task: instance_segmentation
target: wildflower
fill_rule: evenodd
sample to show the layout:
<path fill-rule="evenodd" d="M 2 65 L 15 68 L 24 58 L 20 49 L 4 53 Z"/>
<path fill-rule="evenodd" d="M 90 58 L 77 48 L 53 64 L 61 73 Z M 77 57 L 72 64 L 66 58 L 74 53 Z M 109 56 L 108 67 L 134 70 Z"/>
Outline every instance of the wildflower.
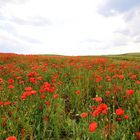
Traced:
<path fill-rule="evenodd" d="M 133 80 L 137 79 L 136 78 L 136 75 L 132 75 L 131 78 Z"/>
<path fill-rule="evenodd" d="M 15 136 L 9 136 L 11 137 L 6 138 L 6 140 L 17 140 Z"/>
<path fill-rule="evenodd" d="M 120 79 L 124 79 L 124 75 L 118 75 L 119 80 Z"/>
<path fill-rule="evenodd" d="M 38 92 L 35 90 L 33 90 L 30 92 L 32 96 L 33 95 L 34 95 Z"/>
<path fill-rule="evenodd" d="M 37 76 L 37 80 L 40 80 L 41 82 L 42 78 L 40 75 L 38 78 Z"/>
<path fill-rule="evenodd" d="M 95 111 L 91 113 L 94 117 L 96 117 L 100 115 L 100 113 L 104 114 L 108 114 L 107 113 L 108 108 L 106 104 L 102 103 L 96 108 L 96 110 Z"/>
<path fill-rule="evenodd" d="M 136 80 L 135 84 L 136 82 L 136 84 L 140 85 L 140 81 Z"/>
<path fill-rule="evenodd" d="M 110 82 L 112 81 L 111 78 L 108 78 L 107 81 Z"/>
<path fill-rule="evenodd" d="M 50 106 L 52 104 L 48 101 L 47 101 L 44 103 L 48 106 Z"/>
<path fill-rule="evenodd" d="M 98 108 L 102 111 L 107 111 L 108 109 L 107 105 L 103 103 L 99 105 Z"/>
<path fill-rule="evenodd" d="M 80 118 L 85 118 L 89 115 L 88 114 L 87 112 L 83 112 L 80 116 L 82 117 Z"/>
<path fill-rule="evenodd" d="M 0 79 L 0 84 L 4 83 L 3 82 L 3 79 L 1 77 Z"/>
<path fill-rule="evenodd" d="M 14 80 L 13 79 L 9 79 L 8 82 L 8 84 L 10 84 L 14 83 Z"/>
<path fill-rule="evenodd" d="M 30 82 L 36 84 L 37 82 L 36 78 L 32 77 L 29 79 Z"/>
<path fill-rule="evenodd" d="M 60 81 L 58 81 L 58 85 L 62 85 L 62 82 Z"/>
<path fill-rule="evenodd" d="M 14 86 L 13 85 L 9 85 L 8 88 L 10 89 L 14 89 Z"/>
<path fill-rule="evenodd" d="M 6 106 L 13 104 L 11 103 L 13 102 L 8 102 L 8 101 L 3 104 Z"/>
<path fill-rule="evenodd" d="M 28 75 L 28 77 L 32 77 L 36 75 L 36 72 L 30 72 Z"/>
<path fill-rule="evenodd" d="M 55 94 L 53 97 L 54 99 L 59 97 L 59 94 Z"/>
<path fill-rule="evenodd" d="M 50 92 L 51 92 L 52 88 L 51 90 L 51 86 L 50 83 L 46 82 L 44 84 L 44 90 Z"/>
<path fill-rule="evenodd" d="M 93 122 L 89 124 L 89 132 L 95 132 L 96 129 L 98 125 L 96 122 Z"/>
<path fill-rule="evenodd" d="M 103 80 L 103 78 L 99 76 L 97 77 L 96 78 L 96 83 L 98 83 Z"/>
<path fill-rule="evenodd" d="M 123 117 L 127 120 L 130 118 L 128 117 L 130 116 L 126 115 Z"/>
<path fill-rule="evenodd" d="M 107 97 L 108 96 L 110 95 L 110 91 L 106 91 L 105 93 Z"/>
<path fill-rule="evenodd" d="M 2 102 L 0 102 L 0 106 L 1 106 L 5 103 Z"/>
<path fill-rule="evenodd" d="M 32 89 L 32 87 L 25 87 L 25 91 L 31 91 Z"/>
<path fill-rule="evenodd" d="M 116 115 L 120 116 L 124 115 L 124 110 L 121 108 L 117 109 L 116 110 Z"/>
<path fill-rule="evenodd" d="M 78 90 L 74 93 L 78 95 L 80 94 L 80 90 Z"/>
<path fill-rule="evenodd" d="M 134 90 L 130 89 L 131 90 L 127 90 L 126 93 L 126 94 L 130 96 L 130 95 L 134 94 Z"/>
<path fill-rule="evenodd" d="M 20 79 L 19 84 L 24 84 L 24 82 L 25 81 L 21 80 Z"/>
<path fill-rule="evenodd" d="M 121 118 L 117 118 L 116 121 L 121 121 L 123 119 Z"/>
<path fill-rule="evenodd" d="M 21 99 L 23 100 L 29 95 L 27 93 L 29 92 L 25 92 L 21 95 Z"/>
<path fill-rule="evenodd" d="M 101 97 L 97 97 L 93 99 L 97 102 L 102 102 L 102 98 Z"/>
<path fill-rule="evenodd" d="M 103 87 L 101 86 L 99 86 L 96 88 L 100 89 Z"/>
<path fill-rule="evenodd" d="M 18 75 L 17 80 L 21 80 L 22 78 L 23 77 L 19 76 Z"/>
<path fill-rule="evenodd" d="M 39 109 L 42 110 L 43 108 L 43 106 L 39 106 Z"/>
<path fill-rule="evenodd" d="M 94 110 L 98 107 L 94 106 L 89 107 L 93 110 Z"/>
<path fill-rule="evenodd" d="M 46 95 L 41 95 L 40 98 L 42 99 L 46 98 Z"/>
<path fill-rule="evenodd" d="M 31 96 L 32 95 L 30 91 L 28 92 L 26 92 L 27 97 L 28 96 Z"/>
<path fill-rule="evenodd" d="M 49 118 L 48 117 L 44 117 L 43 119 L 44 121 L 48 121 Z"/>
<path fill-rule="evenodd" d="M 95 111 L 90 114 L 94 117 L 98 117 L 100 114 L 101 113 L 99 109 L 96 109 Z"/>
<path fill-rule="evenodd" d="M 136 140 L 140 140 L 140 132 L 135 132 Z"/>

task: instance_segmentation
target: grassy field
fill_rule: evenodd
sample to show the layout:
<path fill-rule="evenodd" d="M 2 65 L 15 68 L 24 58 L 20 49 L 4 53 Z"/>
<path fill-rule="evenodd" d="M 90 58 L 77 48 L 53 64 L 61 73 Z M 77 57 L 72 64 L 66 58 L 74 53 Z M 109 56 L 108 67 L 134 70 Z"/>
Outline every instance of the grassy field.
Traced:
<path fill-rule="evenodd" d="M 129 54 L 109 56 L 88 56 L 82 57 L 78 56 L 76 57 L 37 55 L 27 55 L 5 54 L 0 53 L 0 140 L 9 140 L 13 136 L 13 140 L 90 140 L 140 140 L 140 54 Z"/>
<path fill-rule="evenodd" d="M 106 56 L 109 57 L 113 59 L 120 60 L 133 61 L 139 62 L 140 64 L 140 53 L 127 53 L 129 54 L 115 55 L 110 55 Z"/>

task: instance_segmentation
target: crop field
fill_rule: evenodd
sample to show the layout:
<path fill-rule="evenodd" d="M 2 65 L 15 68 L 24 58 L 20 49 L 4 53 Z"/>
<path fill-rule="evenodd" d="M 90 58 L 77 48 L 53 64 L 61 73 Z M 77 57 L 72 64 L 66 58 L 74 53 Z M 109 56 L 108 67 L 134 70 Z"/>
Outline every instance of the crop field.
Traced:
<path fill-rule="evenodd" d="M 67 57 L 69 56 L 29 55 L 5 54 L 0 53 L 0 140 L 77 140 L 140 140 L 140 54 L 134 55 L 133 54 L 116 56 L 75 56 Z"/>

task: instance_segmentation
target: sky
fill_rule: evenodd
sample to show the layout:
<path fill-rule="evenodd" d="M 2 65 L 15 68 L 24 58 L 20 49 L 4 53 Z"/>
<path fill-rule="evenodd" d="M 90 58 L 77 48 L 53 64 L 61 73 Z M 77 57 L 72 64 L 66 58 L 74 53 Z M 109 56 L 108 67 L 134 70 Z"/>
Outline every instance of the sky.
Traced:
<path fill-rule="evenodd" d="M 6 52 L 22 54 L 49 54 L 72 55 L 95 55 L 116 54 L 120 54 L 134 52 L 140 52 L 140 0 L 0 0 L 0 52 Z"/>

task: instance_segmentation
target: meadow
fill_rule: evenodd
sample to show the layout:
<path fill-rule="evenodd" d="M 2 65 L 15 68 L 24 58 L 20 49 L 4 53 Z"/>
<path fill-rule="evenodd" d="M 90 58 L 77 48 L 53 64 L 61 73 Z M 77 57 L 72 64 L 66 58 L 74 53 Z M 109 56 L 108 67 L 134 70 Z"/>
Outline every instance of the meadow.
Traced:
<path fill-rule="evenodd" d="M 0 53 L 0 140 L 69 140 L 140 140 L 140 54 L 136 55 L 132 54 L 113 56 L 76 56 L 70 57 L 66 56 L 30 55 L 4 54 Z"/>

